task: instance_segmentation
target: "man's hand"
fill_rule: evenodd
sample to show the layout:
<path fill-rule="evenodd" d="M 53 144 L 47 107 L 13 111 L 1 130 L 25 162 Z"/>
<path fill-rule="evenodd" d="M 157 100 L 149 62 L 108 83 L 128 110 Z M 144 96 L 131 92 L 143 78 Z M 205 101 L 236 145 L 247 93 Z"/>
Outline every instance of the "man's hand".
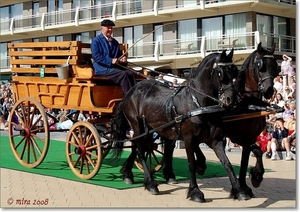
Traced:
<path fill-rule="evenodd" d="M 117 64 L 118 62 L 118 58 L 113 58 L 112 60 L 112 64 Z"/>
<path fill-rule="evenodd" d="M 122 57 L 121 57 L 119 61 L 123 63 L 126 63 L 127 62 L 127 58 L 124 56 Z"/>

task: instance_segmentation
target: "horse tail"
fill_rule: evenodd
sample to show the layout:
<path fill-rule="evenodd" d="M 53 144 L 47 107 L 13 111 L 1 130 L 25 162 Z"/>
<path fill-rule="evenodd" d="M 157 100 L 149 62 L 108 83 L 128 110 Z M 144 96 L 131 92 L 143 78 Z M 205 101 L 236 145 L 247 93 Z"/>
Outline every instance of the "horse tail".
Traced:
<path fill-rule="evenodd" d="M 113 122 L 114 128 L 112 133 L 113 143 L 112 155 L 111 156 L 113 161 L 119 161 L 121 156 L 124 144 L 124 142 L 120 142 L 121 140 L 125 140 L 126 138 L 126 132 L 128 124 L 128 122 L 123 112 L 123 101 L 121 101 L 118 106 L 116 110 L 115 117 L 114 115 Z"/>

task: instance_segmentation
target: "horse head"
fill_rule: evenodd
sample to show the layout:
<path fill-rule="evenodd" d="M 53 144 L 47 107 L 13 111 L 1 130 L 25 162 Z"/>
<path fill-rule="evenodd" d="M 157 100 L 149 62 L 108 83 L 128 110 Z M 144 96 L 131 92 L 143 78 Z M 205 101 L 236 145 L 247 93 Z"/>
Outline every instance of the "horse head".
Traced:
<path fill-rule="evenodd" d="M 251 53 L 244 63 L 240 72 L 245 74 L 242 74 L 243 79 L 241 80 L 242 84 L 236 89 L 241 93 L 251 93 L 249 94 L 260 98 L 263 95 L 267 99 L 271 98 L 274 92 L 273 87 L 274 82 L 273 81 L 276 76 L 278 76 L 279 72 L 278 65 L 273 55 L 274 53 L 276 44 L 274 43 L 271 50 L 267 50 L 262 47 L 260 42 L 257 48 L 258 49 Z"/>
<path fill-rule="evenodd" d="M 220 53 L 214 53 L 209 55 L 204 58 L 202 62 L 198 66 L 196 71 L 197 75 L 194 80 L 198 82 L 201 87 L 205 89 L 207 95 L 211 95 L 209 96 L 217 99 L 220 105 L 230 107 L 236 103 L 236 94 L 235 89 L 233 85 L 233 80 L 237 77 L 238 71 L 237 67 L 233 63 L 233 48 L 230 53 L 227 55 L 225 50 Z"/>

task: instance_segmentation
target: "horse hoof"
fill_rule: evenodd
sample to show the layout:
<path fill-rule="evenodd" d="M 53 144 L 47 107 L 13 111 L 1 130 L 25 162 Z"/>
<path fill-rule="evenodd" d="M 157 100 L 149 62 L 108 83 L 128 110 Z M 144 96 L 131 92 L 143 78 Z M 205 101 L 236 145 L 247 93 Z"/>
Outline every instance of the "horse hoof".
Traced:
<path fill-rule="evenodd" d="M 174 178 L 169 178 L 167 182 L 167 184 L 176 184 L 179 182 Z"/>
<path fill-rule="evenodd" d="M 252 184 L 254 188 L 258 188 L 260 186 L 261 182 L 260 180 L 260 182 L 254 179 L 251 173 L 250 172 L 249 177 L 251 180 L 251 184 Z"/>
<path fill-rule="evenodd" d="M 197 196 L 195 196 L 191 198 L 192 201 L 201 203 L 205 203 L 206 201 L 206 200 L 201 198 Z"/>
<path fill-rule="evenodd" d="M 244 200 L 250 200 L 251 198 L 248 194 L 242 193 L 241 193 L 237 195 L 237 198 L 239 201 Z"/>
<path fill-rule="evenodd" d="M 159 194 L 159 191 L 157 187 L 153 187 L 155 188 L 150 188 L 149 191 L 152 195 L 156 195 Z"/>
<path fill-rule="evenodd" d="M 133 184 L 133 180 L 129 178 L 124 178 L 123 180 L 125 184 Z"/>

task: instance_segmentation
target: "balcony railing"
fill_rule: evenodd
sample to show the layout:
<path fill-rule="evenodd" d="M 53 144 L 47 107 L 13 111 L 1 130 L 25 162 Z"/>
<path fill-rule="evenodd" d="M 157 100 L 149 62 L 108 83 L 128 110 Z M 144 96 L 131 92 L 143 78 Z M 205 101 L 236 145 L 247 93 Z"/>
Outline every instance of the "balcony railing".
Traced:
<path fill-rule="evenodd" d="M 276 50 L 282 54 L 286 52 L 292 55 L 296 53 L 296 39 L 295 37 L 272 34 L 262 34 L 257 31 L 255 32 L 240 34 L 218 36 L 214 37 L 199 37 L 192 39 L 184 39 L 167 40 L 152 42 L 145 42 L 141 44 L 138 43 L 129 50 L 128 57 L 133 60 L 140 59 L 152 61 L 158 61 L 174 59 L 174 60 L 181 57 L 195 57 L 195 55 L 203 57 L 212 52 L 219 52 L 225 49 L 229 50 L 234 47 L 235 51 L 235 54 L 242 53 L 249 53 L 256 49 L 257 43 L 262 42 L 262 46 L 270 48 L 275 41 L 276 45 Z M 1 69 L 10 69 L 9 58 L 1 58 Z"/>
<path fill-rule="evenodd" d="M 102 4 L 91 6 L 78 8 L 74 9 L 51 12 L 28 16 L 23 16 L 15 18 L 5 19 L 1 19 L 1 35 L 8 34 L 13 34 L 19 31 L 25 32 L 30 29 L 39 29 L 43 30 L 54 25 L 57 26 L 65 24 L 70 24 L 75 23 L 77 26 L 79 22 L 97 20 L 105 18 L 111 18 L 116 19 L 116 17 L 125 16 L 142 13 L 149 12 L 153 12 L 154 15 L 156 10 L 161 10 L 176 9 L 179 11 L 185 7 L 200 6 L 204 7 L 208 5 L 220 3 L 227 1 L 234 1 L 232 0 L 199 0 L 189 4 L 183 3 L 183 1 L 180 3 L 176 3 L 176 1 L 154 1 L 154 6 L 151 1 L 147 1 L 137 0 L 135 1 L 116 1 L 112 3 Z M 296 1 L 294 0 L 260 0 L 263 1 L 272 1 L 295 5 Z"/>

